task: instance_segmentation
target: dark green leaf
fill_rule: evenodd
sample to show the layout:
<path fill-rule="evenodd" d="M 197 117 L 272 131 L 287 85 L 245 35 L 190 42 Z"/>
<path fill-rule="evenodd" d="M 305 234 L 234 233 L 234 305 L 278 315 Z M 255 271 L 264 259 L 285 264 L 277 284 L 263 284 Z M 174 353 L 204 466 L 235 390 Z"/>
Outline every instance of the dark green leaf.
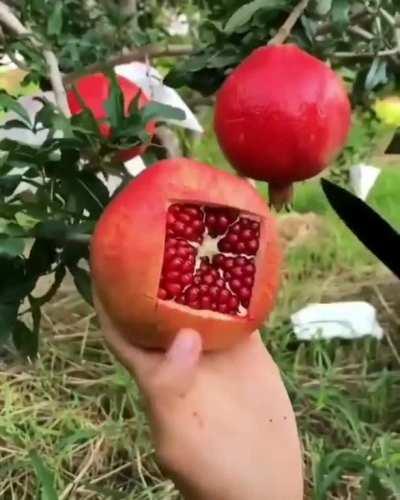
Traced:
<path fill-rule="evenodd" d="M 97 219 L 100 215 L 109 201 L 110 194 L 107 187 L 94 173 L 86 172 L 82 172 L 79 174 L 72 178 L 63 179 L 63 185 L 68 193 L 73 193 L 78 211 L 82 213 L 86 209 L 92 217 Z"/>
<path fill-rule="evenodd" d="M 287 7 L 287 3 L 283 0 L 254 0 L 241 6 L 231 17 L 227 22 L 225 26 L 225 31 L 227 34 L 231 34 L 244 25 L 249 22 L 258 10 L 263 9 L 267 9 L 271 10 L 280 9 Z"/>
<path fill-rule="evenodd" d="M 176 120 L 180 121 L 185 119 L 186 115 L 184 111 L 178 108 L 155 102 L 153 102 L 148 105 L 142 110 L 142 117 L 146 126 L 150 121 L 152 121 L 156 119 L 161 120 Z"/>
<path fill-rule="evenodd" d="M 116 129 L 123 123 L 125 117 L 124 104 L 124 97 L 116 75 L 113 71 L 106 74 L 110 80 L 110 91 L 109 96 L 107 100 L 104 105 L 107 111 L 109 121 L 111 128 Z"/>
<path fill-rule="evenodd" d="M 18 304 L 14 303 L 10 304 L 6 304 L 0 303 L 0 345 L 9 338 L 15 326 L 17 320 Z"/>
<path fill-rule="evenodd" d="M 93 306 L 92 290 L 90 273 L 88 271 L 77 266 L 70 266 L 69 269 L 73 277 L 75 285 L 77 289 L 86 302 Z"/>
<path fill-rule="evenodd" d="M 0 177 L 0 196 L 11 196 L 20 183 L 23 176 L 19 175 L 10 175 L 8 176 L 4 176 Z"/>
<path fill-rule="evenodd" d="M 14 238 L 4 234 L 0 234 L 0 257 L 15 257 L 23 254 L 25 246 L 25 242 L 23 238 Z"/>
<path fill-rule="evenodd" d="M 38 239 L 47 239 L 51 240 L 60 241 L 64 240 L 67 232 L 67 225 L 65 221 L 59 220 L 47 220 L 49 221 L 44 221 L 35 226 L 33 231 L 33 235 Z"/>
<path fill-rule="evenodd" d="M 41 488 L 41 500 L 58 500 L 58 495 L 55 489 L 55 481 L 54 476 L 47 466 L 43 461 L 36 451 L 30 451 L 29 456 L 31 461 Z"/>
<path fill-rule="evenodd" d="M 47 33 L 49 36 L 60 35 L 63 25 L 63 6 L 62 1 L 58 0 L 54 2 L 52 12 L 47 21 Z"/>
<path fill-rule="evenodd" d="M 35 331 L 30 330 L 22 321 L 18 320 L 16 323 L 12 333 L 13 341 L 15 346 L 18 351 L 23 357 L 31 359 L 31 360 L 35 358 L 38 352 L 39 341 L 38 332 L 37 330 Z"/>
<path fill-rule="evenodd" d="M 350 4 L 349 0 L 333 0 L 331 12 L 332 22 L 335 28 L 339 30 L 345 29 L 348 24 L 350 20 L 349 16 L 350 10 Z"/>
<path fill-rule="evenodd" d="M 0 108 L 6 111 L 11 111 L 15 113 L 19 116 L 28 124 L 32 123 L 31 122 L 28 114 L 24 107 L 14 98 L 9 95 L 3 91 L 0 91 Z"/>
<path fill-rule="evenodd" d="M 27 263 L 27 273 L 36 275 L 40 276 L 49 272 L 51 268 L 57 257 L 54 242 L 50 241 L 46 239 L 36 239 L 31 249 Z"/>
<path fill-rule="evenodd" d="M 12 129 L 26 129 L 31 130 L 31 126 L 25 122 L 20 120 L 14 119 L 13 120 L 9 120 L 4 123 L 4 124 L 0 126 L 0 128 L 7 130 Z"/>

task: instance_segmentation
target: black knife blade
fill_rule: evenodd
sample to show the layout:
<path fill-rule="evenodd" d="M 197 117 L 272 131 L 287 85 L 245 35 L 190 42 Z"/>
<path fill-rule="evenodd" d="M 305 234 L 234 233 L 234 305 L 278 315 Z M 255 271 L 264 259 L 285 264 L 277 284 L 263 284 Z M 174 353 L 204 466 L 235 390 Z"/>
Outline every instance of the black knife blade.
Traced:
<path fill-rule="evenodd" d="M 400 279 L 400 233 L 393 228 L 389 223 L 374 210 L 360 199 L 348 191 L 337 185 L 323 178 L 321 181 L 322 188 L 332 207 L 345 224 L 366 247 Z"/>

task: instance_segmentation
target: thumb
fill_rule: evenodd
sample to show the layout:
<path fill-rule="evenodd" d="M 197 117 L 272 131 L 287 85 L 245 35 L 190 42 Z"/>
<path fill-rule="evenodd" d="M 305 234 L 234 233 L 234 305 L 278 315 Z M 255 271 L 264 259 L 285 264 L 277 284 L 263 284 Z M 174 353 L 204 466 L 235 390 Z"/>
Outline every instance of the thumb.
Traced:
<path fill-rule="evenodd" d="M 190 329 L 181 329 L 178 333 L 168 352 L 166 354 L 155 375 L 155 384 L 156 388 L 168 394 L 185 395 L 190 388 L 194 380 L 196 374 L 196 370 L 201 356 L 202 348 L 202 340 L 200 335 L 197 331 Z"/>

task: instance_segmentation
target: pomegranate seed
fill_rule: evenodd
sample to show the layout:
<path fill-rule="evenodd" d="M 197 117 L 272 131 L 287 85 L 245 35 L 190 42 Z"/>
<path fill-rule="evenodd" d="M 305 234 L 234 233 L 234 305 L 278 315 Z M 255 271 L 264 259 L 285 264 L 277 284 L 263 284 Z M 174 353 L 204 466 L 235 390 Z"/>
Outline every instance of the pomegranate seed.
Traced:
<path fill-rule="evenodd" d="M 237 251 L 240 253 L 244 253 L 246 249 L 246 246 L 244 242 L 239 242 L 237 245 Z"/>
<path fill-rule="evenodd" d="M 209 293 L 209 286 L 206 284 L 201 284 L 199 288 L 200 288 L 200 292 L 204 295 Z"/>
<path fill-rule="evenodd" d="M 182 289 L 181 285 L 177 283 L 166 283 L 165 288 L 168 294 L 174 296 L 179 295 Z"/>
<path fill-rule="evenodd" d="M 178 217 L 180 221 L 185 222 L 189 222 L 191 221 L 191 217 L 187 213 L 181 212 Z"/>
<path fill-rule="evenodd" d="M 228 306 L 231 311 L 236 311 L 239 305 L 239 301 L 237 297 L 233 296 L 231 296 L 228 302 Z"/>
<path fill-rule="evenodd" d="M 202 279 L 201 276 L 195 276 L 193 279 L 193 283 L 196 285 L 200 285 L 202 283 Z"/>
<path fill-rule="evenodd" d="M 169 268 L 172 270 L 178 270 L 182 267 L 184 263 L 183 259 L 179 257 L 175 257 L 169 264 Z"/>
<path fill-rule="evenodd" d="M 227 241 L 230 243 L 234 244 L 238 242 L 239 238 L 240 237 L 236 234 L 232 233 L 227 236 Z"/>
<path fill-rule="evenodd" d="M 211 285 L 213 284 L 215 280 L 214 276 L 210 273 L 203 276 L 203 283 L 208 284 L 206 285 Z"/>
<path fill-rule="evenodd" d="M 200 306 L 200 301 L 193 301 L 188 304 L 189 306 L 190 307 L 194 309 L 200 309 L 201 305 Z"/>
<path fill-rule="evenodd" d="M 224 265 L 224 269 L 227 270 L 232 269 L 235 264 L 235 262 L 233 258 L 228 258 L 227 260 L 226 258 Z"/>
<path fill-rule="evenodd" d="M 209 295 L 214 299 L 218 297 L 220 293 L 221 289 L 220 287 L 216 286 L 212 286 L 209 291 Z"/>
<path fill-rule="evenodd" d="M 209 297 L 205 296 L 203 297 L 202 297 L 200 302 L 203 309 L 209 309 L 211 305 L 211 299 Z"/>
<path fill-rule="evenodd" d="M 166 299 L 168 295 L 166 290 L 162 288 L 159 288 L 158 294 L 158 298 L 162 300 L 165 300 Z"/>
<path fill-rule="evenodd" d="M 176 254 L 177 252 L 176 248 L 172 247 L 170 248 L 168 248 L 165 253 L 165 259 L 168 260 L 172 259 Z"/>
<path fill-rule="evenodd" d="M 228 302 L 231 295 L 229 291 L 225 289 L 223 289 L 220 294 L 219 301 L 220 304 L 224 304 Z"/>
<path fill-rule="evenodd" d="M 243 279 L 244 286 L 245 285 L 249 287 L 252 287 L 254 283 L 254 278 L 252 276 L 248 276 Z"/>
<path fill-rule="evenodd" d="M 165 279 L 171 282 L 179 282 L 181 274 L 177 271 L 171 271 L 166 273 Z"/>
<path fill-rule="evenodd" d="M 247 262 L 246 258 L 242 257 L 237 257 L 235 260 L 235 264 L 238 266 L 242 266 L 246 264 Z"/>
<path fill-rule="evenodd" d="M 237 223 L 233 225 L 231 229 L 231 232 L 236 234 L 240 233 L 241 229 L 241 227 L 239 223 Z"/>
<path fill-rule="evenodd" d="M 226 285 L 225 284 L 224 280 L 220 278 L 221 279 L 217 279 L 217 282 L 216 280 L 215 285 L 221 288 L 222 288 Z"/>
<path fill-rule="evenodd" d="M 253 275 L 255 272 L 255 268 L 254 264 L 250 263 L 251 264 L 247 264 L 244 268 L 244 272 L 248 275 Z"/>
<path fill-rule="evenodd" d="M 236 266 L 238 267 L 234 267 L 231 272 L 234 277 L 237 278 L 242 278 L 244 273 L 244 271 L 242 267 Z"/>
<path fill-rule="evenodd" d="M 227 314 L 228 310 L 228 305 L 226 304 L 219 304 L 218 306 L 218 310 L 220 313 Z"/>
<path fill-rule="evenodd" d="M 248 253 L 255 254 L 257 251 L 259 247 L 259 244 L 257 240 L 252 240 L 248 242 L 247 247 Z"/>
<path fill-rule="evenodd" d="M 174 224 L 176 220 L 175 216 L 171 213 L 168 213 L 167 218 L 167 224 L 170 225 Z"/>
<path fill-rule="evenodd" d="M 241 283 L 240 280 L 236 279 L 233 279 L 230 283 L 230 285 L 233 291 L 237 292 L 239 291 L 241 287 Z"/>
<path fill-rule="evenodd" d="M 216 311 L 217 309 L 217 305 L 216 303 L 212 303 L 210 308 L 212 311 Z"/>
<path fill-rule="evenodd" d="M 193 286 L 193 287 L 189 289 L 186 293 L 186 297 L 189 302 L 191 302 L 196 301 L 200 294 L 200 289 L 197 287 Z"/>
<path fill-rule="evenodd" d="M 245 240 L 250 240 L 253 236 L 253 232 L 249 229 L 245 229 L 241 234 L 242 239 Z"/>
<path fill-rule="evenodd" d="M 189 274 L 184 274 L 181 278 L 181 284 L 184 286 L 186 286 L 192 283 L 193 279 L 193 278 L 192 274 L 187 273 Z"/>

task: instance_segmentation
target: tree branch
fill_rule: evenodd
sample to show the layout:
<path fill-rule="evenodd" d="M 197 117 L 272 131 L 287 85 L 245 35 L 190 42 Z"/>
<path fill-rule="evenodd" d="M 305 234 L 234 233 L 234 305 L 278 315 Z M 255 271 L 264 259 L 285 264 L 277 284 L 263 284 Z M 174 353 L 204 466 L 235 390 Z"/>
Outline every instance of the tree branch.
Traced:
<path fill-rule="evenodd" d="M 274 45 L 283 44 L 290 35 L 295 25 L 299 19 L 303 14 L 308 5 L 310 0 L 301 0 L 293 10 L 286 20 L 284 24 L 280 28 L 274 37 L 270 40 L 269 45 Z"/>
<path fill-rule="evenodd" d="M 125 54 L 120 54 L 113 56 L 104 62 L 95 63 L 78 71 L 69 74 L 64 77 L 64 83 L 69 84 L 78 78 L 83 74 L 92 74 L 105 69 L 103 68 L 112 68 L 119 65 L 128 64 L 137 61 L 144 61 L 148 58 L 173 57 L 185 55 L 190 55 L 193 51 L 193 47 L 189 45 L 172 45 L 168 46 L 160 45 L 149 45 L 135 49 Z"/>
<path fill-rule="evenodd" d="M 46 49 L 42 52 L 48 68 L 48 75 L 54 91 L 57 105 L 64 114 L 69 117 L 70 113 L 66 93 L 59 68 L 58 61 L 54 53 L 50 50 Z M 0 1 L 0 23 L 4 25 L 10 31 L 19 36 L 32 36 L 32 42 L 36 48 L 43 49 L 45 48 L 33 37 L 31 32 L 23 25 L 6 4 L 2 1 Z"/>

